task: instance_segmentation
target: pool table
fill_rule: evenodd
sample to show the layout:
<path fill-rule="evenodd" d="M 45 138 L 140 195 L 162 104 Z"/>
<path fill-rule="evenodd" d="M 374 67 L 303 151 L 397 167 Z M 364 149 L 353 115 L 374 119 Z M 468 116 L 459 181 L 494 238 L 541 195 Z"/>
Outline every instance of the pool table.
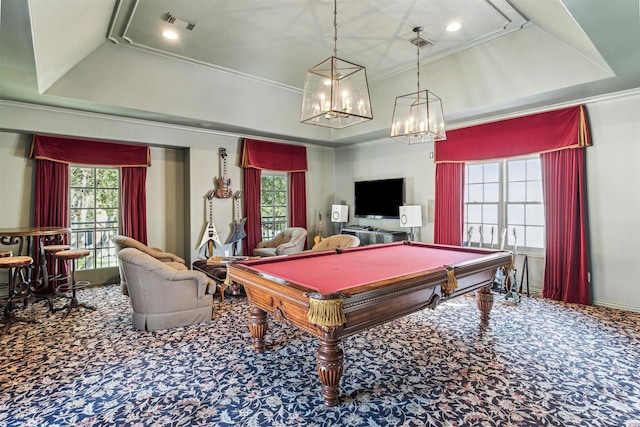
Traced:
<path fill-rule="evenodd" d="M 427 307 L 434 308 L 442 301 L 475 291 L 482 322 L 487 322 L 493 304 L 492 283 L 497 268 L 510 265 L 513 259 L 510 252 L 409 242 L 405 241 L 332 251 L 283 256 L 230 264 L 229 273 L 231 280 L 243 285 L 250 305 L 249 327 L 255 352 L 265 352 L 264 338 L 267 330 L 267 311 L 277 320 L 289 322 L 317 337 L 320 344 L 316 354 L 317 368 L 322 385 L 322 396 L 326 406 L 336 406 L 339 401 L 339 384 L 343 370 L 343 352 L 340 346 L 341 338 L 409 314 Z"/>

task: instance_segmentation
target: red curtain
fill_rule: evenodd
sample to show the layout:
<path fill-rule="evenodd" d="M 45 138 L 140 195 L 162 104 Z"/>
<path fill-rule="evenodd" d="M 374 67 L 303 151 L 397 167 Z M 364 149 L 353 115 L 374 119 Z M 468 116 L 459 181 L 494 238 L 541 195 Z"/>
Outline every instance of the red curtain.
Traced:
<path fill-rule="evenodd" d="M 290 172 L 304 172 L 308 170 L 306 148 L 307 147 L 288 144 L 277 143 L 258 140 L 244 139 L 242 158 L 242 167 L 248 168 L 248 167 L 267 170 Z"/>
<path fill-rule="evenodd" d="M 245 255 L 253 256 L 253 248 L 262 240 L 261 223 L 261 214 L 260 210 L 261 202 L 261 170 L 252 168 L 244 168 L 244 189 L 243 187 L 245 201 L 244 210 L 244 216 L 247 220 L 246 225 L 246 236 L 244 240 L 244 246 L 243 251 Z"/>
<path fill-rule="evenodd" d="M 588 276 L 589 269 L 588 256 L 586 205 L 586 187 L 583 149 L 570 149 L 541 154 L 546 227 L 546 251 L 543 296 L 552 299 L 572 303 L 591 304 Z"/>
<path fill-rule="evenodd" d="M 147 167 L 121 167 L 121 174 L 122 214 L 122 233 L 147 245 L 146 196 L 146 183 Z"/>
<path fill-rule="evenodd" d="M 457 239 L 462 239 L 463 214 L 457 215 L 463 204 L 462 196 L 455 193 L 457 185 L 449 168 L 443 169 L 437 166 L 457 164 L 463 166 L 464 162 L 504 158 L 532 154 L 541 154 L 544 177 L 545 217 L 547 241 L 543 295 L 552 299 L 590 304 L 589 287 L 587 280 L 588 262 L 586 207 L 584 200 L 584 181 L 583 148 L 591 145 L 586 114 L 584 106 L 576 106 L 447 132 L 447 140 L 436 142 L 436 204 L 434 238 L 435 243 L 460 244 Z M 460 207 L 448 205 L 447 197 L 453 197 Z"/>
<path fill-rule="evenodd" d="M 436 190 L 434 220 L 434 243 L 460 246 L 462 243 L 464 214 L 463 216 L 464 199 L 464 173 L 465 167 L 464 163 L 440 163 L 436 165 Z"/>
<path fill-rule="evenodd" d="M 68 203 L 68 164 L 72 163 L 96 166 L 122 166 L 121 178 L 122 194 L 122 228 L 124 234 L 147 244 L 146 207 L 146 167 L 150 165 L 150 149 L 146 146 L 124 144 L 38 135 L 34 135 L 30 157 L 37 159 L 38 164 L 44 162 L 64 165 L 67 177 L 64 183 L 59 180 L 50 182 L 51 187 L 45 190 L 56 195 L 56 199 L 51 199 L 50 203 L 55 204 L 55 209 L 65 210 L 65 222 L 61 225 L 68 226 L 69 220 L 67 215 Z M 53 209 L 45 205 L 39 206 L 36 201 L 36 219 L 40 215 L 48 215 L 40 209 Z M 44 200 L 48 200 L 46 194 L 41 194 L 36 184 L 36 200 L 40 197 Z M 47 169 L 45 173 L 57 173 L 52 169 Z M 45 175 L 45 182 L 49 178 Z"/>
<path fill-rule="evenodd" d="M 568 108 L 541 113 L 464 128 L 451 131 L 447 131 L 447 139 L 442 141 L 436 141 L 436 162 L 459 162 L 478 161 L 541 153 L 570 148 L 590 146 L 590 142 L 584 105 Z"/>
<path fill-rule="evenodd" d="M 294 227 L 302 227 L 306 229 L 307 222 L 306 207 L 306 177 L 304 172 L 291 172 L 289 175 L 289 185 L 291 197 L 290 196 L 289 211 L 290 225 Z"/>
<path fill-rule="evenodd" d="M 247 219 L 247 236 L 245 242 L 246 253 L 251 254 L 256 244 L 262 240 L 261 234 L 260 189 L 261 170 L 268 170 L 289 172 L 289 208 L 290 226 L 297 226 L 306 228 L 306 182 L 305 173 L 308 169 L 306 147 L 258 140 L 244 139 L 241 164 L 244 169 L 245 215 Z M 251 191 L 252 196 L 248 197 Z"/>
<path fill-rule="evenodd" d="M 69 177 L 69 165 L 47 160 L 36 160 L 35 199 L 34 226 L 39 227 L 68 227 L 69 223 L 68 199 Z M 34 265 L 39 266 L 39 242 L 36 238 L 34 252 L 35 256 Z M 68 236 L 65 235 L 61 243 L 68 244 Z M 53 284 L 51 282 L 49 289 L 43 291 L 51 293 Z M 34 277 L 39 277 L 40 272 L 34 272 Z M 67 274 L 67 271 L 61 271 L 62 274 Z M 52 262 L 52 259 L 46 262 Z"/>
<path fill-rule="evenodd" d="M 137 166 L 150 167 L 150 150 L 147 146 L 116 143 L 38 135 L 35 134 L 31 149 L 31 158 L 52 160 L 60 163 L 79 164 L 98 166 L 127 166 L 132 167 Z"/>
<path fill-rule="evenodd" d="M 35 206 L 34 225 L 37 227 L 46 227 L 51 226 L 68 227 L 69 223 L 68 210 L 68 206 L 69 168 L 68 164 L 45 160 L 38 160 L 36 163 Z"/>

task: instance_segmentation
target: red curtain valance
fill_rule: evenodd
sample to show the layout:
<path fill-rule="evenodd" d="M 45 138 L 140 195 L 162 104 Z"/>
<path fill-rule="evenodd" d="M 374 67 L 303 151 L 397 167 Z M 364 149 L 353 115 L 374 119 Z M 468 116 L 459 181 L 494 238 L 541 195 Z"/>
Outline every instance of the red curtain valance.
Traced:
<path fill-rule="evenodd" d="M 150 150 L 147 146 L 116 143 L 55 137 L 50 136 L 34 135 L 31 150 L 30 157 L 36 159 L 43 159 L 62 163 L 107 166 L 140 167 L 147 167 L 151 165 Z"/>
<path fill-rule="evenodd" d="M 306 150 L 306 147 L 302 146 L 248 139 L 244 139 L 242 158 L 242 167 L 277 171 L 296 172 L 304 172 L 308 170 Z"/>
<path fill-rule="evenodd" d="M 555 151 L 570 148 L 591 146 L 584 106 L 573 107 L 551 111 L 459 129 L 447 132 L 447 140 L 436 141 L 436 163 L 449 162 L 479 161 Z"/>

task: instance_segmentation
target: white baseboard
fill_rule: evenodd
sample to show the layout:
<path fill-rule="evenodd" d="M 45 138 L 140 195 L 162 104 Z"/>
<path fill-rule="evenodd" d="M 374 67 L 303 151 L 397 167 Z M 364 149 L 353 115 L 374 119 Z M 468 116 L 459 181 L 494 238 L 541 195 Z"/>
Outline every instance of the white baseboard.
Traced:
<path fill-rule="evenodd" d="M 616 303 L 614 303 L 607 301 L 601 301 L 597 300 L 593 302 L 593 305 L 606 307 L 623 310 L 628 311 L 636 312 L 640 313 L 640 307 Z"/>

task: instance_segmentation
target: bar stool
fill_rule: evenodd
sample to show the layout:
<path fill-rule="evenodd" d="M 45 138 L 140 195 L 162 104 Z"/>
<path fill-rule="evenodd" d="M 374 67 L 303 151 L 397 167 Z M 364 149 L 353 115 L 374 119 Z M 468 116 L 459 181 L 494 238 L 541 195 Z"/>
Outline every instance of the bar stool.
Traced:
<path fill-rule="evenodd" d="M 66 310 L 65 318 L 74 308 L 84 308 L 90 310 L 96 310 L 96 307 L 83 303 L 78 302 L 76 294 L 77 290 L 84 288 L 91 284 L 87 281 L 76 281 L 75 275 L 77 260 L 86 257 L 90 254 L 90 250 L 63 250 L 55 252 L 54 256 L 57 268 L 61 262 L 70 261 L 70 275 L 62 275 L 56 267 L 56 282 L 55 294 L 56 296 L 70 299 L 70 303 L 61 308 L 55 309 L 54 311 Z"/>
<path fill-rule="evenodd" d="M 35 323 L 35 320 L 16 316 L 13 310 L 16 303 L 23 302 L 26 308 L 27 301 L 31 296 L 29 284 L 22 280 L 17 283 L 16 282 L 20 276 L 19 272 L 21 268 L 29 266 L 33 264 L 33 259 L 28 256 L 2 256 L 0 259 L 0 267 L 7 270 L 8 276 L 7 293 L 0 298 L 0 303 L 5 305 L 2 322 L 4 323 L 3 334 L 9 329 L 11 325 L 18 322 L 31 323 Z"/>
<path fill-rule="evenodd" d="M 13 256 L 13 251 L 9 250 L 3 250 L 1 251 L 0 252 L 0 258 L 9 257 Z"/>
<path fill-rule="evenodd" d="M 46 258 L 47 271 L 44 272 L 47 278 L 48 287 L 45 294 L 37 294 L 38 298 L 46 300 L 48 303 L 50 313 L 54 311 L 53 299 L 55 292 L 57 282 L 64 278 L 62 265 L 59 264 L 64 261 L 55 259 L 55 253 L 65 250 L 70 250 L 71 246 L 64 244 L 57 244 L 53 245 L 47 245 L 42 247 Z"/>

